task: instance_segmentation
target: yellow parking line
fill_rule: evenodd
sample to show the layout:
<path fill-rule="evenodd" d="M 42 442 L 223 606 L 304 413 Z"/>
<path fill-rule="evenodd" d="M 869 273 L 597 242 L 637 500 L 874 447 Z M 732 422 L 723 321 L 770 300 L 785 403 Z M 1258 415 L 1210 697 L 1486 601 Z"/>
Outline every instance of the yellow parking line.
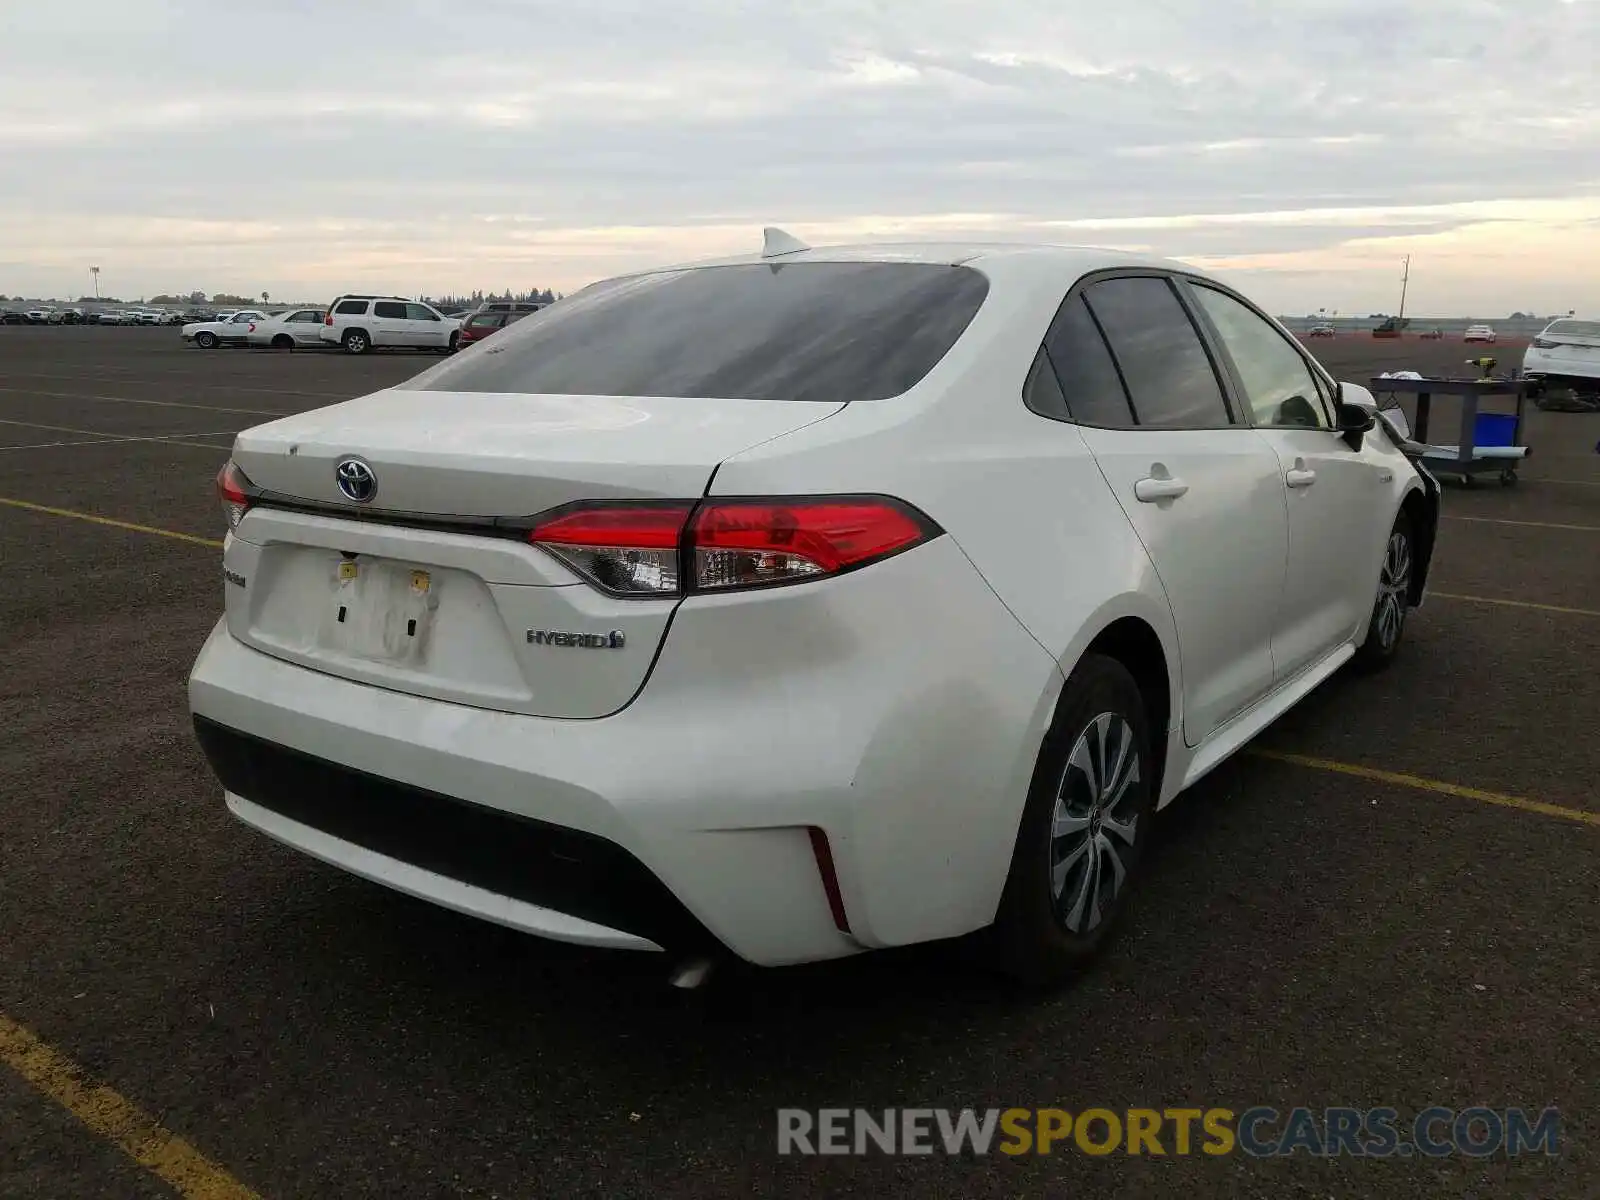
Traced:
<path fill-rule="evenodd" d="M 91 1130 L 109 1141 L 188 1200 L 257 1200 L 257 1194 L 113 1089 L 86 1078 L 75 1063 L 36 1037 L 32 1032 L 0 1013 L 0 1059 L 34 1088 L 61 1106 Z"/>
<path fill-rule="evenodd" d="M 1275 750 L 1252 747 L 1248 752 L 1252 756 L 1383 783 L 1405 787 L 1563 819 L 1600 828 L 1600 811 L 1586 811 L 1403 773 L 1387 771 L 1328 759 Z"/>
<path fill-rule="evenodd" d="M 1552 605 L 1508 599 L 1434 591 L 1430 589 L 1427 593 L 1427 597 L 1458 601 L 1529 609 L 1577 616 L 1600 617 L 1600 610 L 1593 610 Z"/>
<path fill-rule="evenodd" d="M 1573 531 L 1600 532 L 1600 526 L 1552 523 L 1547 522 L 1452 515 L 1446 514 L 1442 519 L 1463 522 L 1483 523 Z"/>
<path fill-rule="evenodd" d="M 119 529 L 217 548 L 223 547 L 223 541 L 67 509 L 58 508 L 7 497 L 0 497 L 0 504 L 43 514 L 85 521 Z"/>

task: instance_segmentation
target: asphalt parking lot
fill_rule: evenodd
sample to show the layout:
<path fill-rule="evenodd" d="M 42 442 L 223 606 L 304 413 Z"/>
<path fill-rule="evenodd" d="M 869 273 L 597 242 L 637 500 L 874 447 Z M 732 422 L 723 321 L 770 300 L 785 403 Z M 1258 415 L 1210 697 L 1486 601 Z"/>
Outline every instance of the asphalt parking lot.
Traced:
<path fill-rule="evenodd" d="M 286 1196 L 757 1195 L 1594 1196 L 1600 1166 L 1600 500 L 1600 416 L 1533 411 L 1525 437 L 1534 450 L 1516 488 L 1448 486 L 1429 604 L 1413 617 L 1402 662 L 1380 678 L 1336 678 L 1167 812 L 1124 936 L 1074 987 L 1044 1001 L 1008 993 L 942 946 L 790 971 L 731 975 L 691 1000 L 665 987 L 662 962 L 551 945 L 442 911 L 325 868 L 247 831 L 228 817 L 188 726 L 184 680 L 223 603 L 213 477 L 238 429 L 395 383 L 437 360 L 427 356 L 185 350 L 172 329 L 5 328 L 0 339 L 0 1064 L 0 1196 Z M 1372 1160 L 1185 1156 L 778 1157 L 775 1112 L 782 1107 L 1202 1107 L 1560 1108 L 1558 1156 Z M 1462 345 L 1343 338 L 1311 345 L 1346 379 L 1396 367 L 1464 372 Z"/>

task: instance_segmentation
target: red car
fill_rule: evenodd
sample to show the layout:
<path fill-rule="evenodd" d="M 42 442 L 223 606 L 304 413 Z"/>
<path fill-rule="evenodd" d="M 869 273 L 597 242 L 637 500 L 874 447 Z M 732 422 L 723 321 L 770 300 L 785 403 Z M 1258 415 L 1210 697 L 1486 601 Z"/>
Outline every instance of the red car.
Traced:
<path fill-rule="evenodd" d="M 464 321 L 459 335 L 458 346 L 465 346 L 484 339 L 505 326 L 530 314 L 525 311 L 480 311 L 470 314 Z"/>

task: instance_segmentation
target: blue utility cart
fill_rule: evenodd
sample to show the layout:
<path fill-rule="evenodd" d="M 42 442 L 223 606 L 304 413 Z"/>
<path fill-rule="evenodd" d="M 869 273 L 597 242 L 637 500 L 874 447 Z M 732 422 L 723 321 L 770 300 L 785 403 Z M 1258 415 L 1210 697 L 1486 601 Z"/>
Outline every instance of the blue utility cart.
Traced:
<path fill-rule="evenodd" d="M 1479 474 L 1495 473 L 1505 487 L 1515 484 L 1518 464 L 1531 453 L 1530 448 L 1520 443 L 1527 397 L 1525 380 L 1414 378 L 1384 376 L 1371 378 L 1369 386 L 1375 398 L 1387 394 L 1410 394 L 1416 396 L 1416 427 L 1411 436 L 1425 448 L 1420 459 L 1433 474 L 1459 476 L 1469 487 Z M 1433 444 L 1428 440 L 1431 403 L 1434 395 L 1455 395 L 1461 398 L 1460 428 L 1456 444 Z M 1480 411 L 1482 399 L 1502 396 L 1514 397 L 1514 413 Z"/>

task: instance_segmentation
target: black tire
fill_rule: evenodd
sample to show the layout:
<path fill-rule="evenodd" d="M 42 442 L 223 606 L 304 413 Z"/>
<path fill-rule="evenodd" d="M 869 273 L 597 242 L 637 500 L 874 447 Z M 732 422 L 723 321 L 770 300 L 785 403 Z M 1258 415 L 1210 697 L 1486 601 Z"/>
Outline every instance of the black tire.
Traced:
<path fill-rule="evenodd" d="M 207 330 L 203 330 L 196 334 L 195 339 L 196 345 L 203 349 L 213 349 L 219 344 L 219 340 L 216 334 Z"/>
<path fill-rule="evenodd" d="M 271 344 L 272 348 L 279 350 L 293 350 L 295 345 L 292 336 L 285 334 L 279 334 L 273 338 Z"/>
<path fill-rule="evenodd" d="M 1406 619 L 1410 606 L 1410 584 L 1416 561 L 1416 542 L 1409 515 L 1403 509 L 1397 516 L 1385 545 L 1376 595 L 1365 639 L 1351 663 L 1358 671 L 1369 672 L 1387 667 L 1398 655 L 1402 644 Z"/>
<path fill-rule="evenodd" d="M 446 354 L 455 354 L 459 348 L 459 331 L 451 333 L 449 340 L 448 345 L 445 351 Z"/>
<path fill-rule="evenodd" d="M 1051 987 L 1062 982 L 1100 950 L 1112 934 L 1134 888 L 1154 813 L 1155 775 L 1146 705 L 1132 674 L 1117 660 L 1091 653 L 1080 662 L 1067 681 L 1050 730 L 1043 743 L 1017 835 L 1012 863 L 996 920 L 990 931 L 990 960 L 1002 973 L 1029 986 Z M 1101 759 L 1101 733 L 1114 776 L 1104 787 L 1095 782 L 1109 773 Z M 1124 745 L 1132 763 L 1121 757 Z M 1064 827 L 1056 829 L 1058 810 Z"/>
<path fill-rule="evenodd" d="M 350 329 L 345 332 L 342 339 L 342 346 L 347 353 L 357 355 L 368 353 L 371 349 L 371 343 L 369 335 L 364 330 L 356 329 Z"/>

